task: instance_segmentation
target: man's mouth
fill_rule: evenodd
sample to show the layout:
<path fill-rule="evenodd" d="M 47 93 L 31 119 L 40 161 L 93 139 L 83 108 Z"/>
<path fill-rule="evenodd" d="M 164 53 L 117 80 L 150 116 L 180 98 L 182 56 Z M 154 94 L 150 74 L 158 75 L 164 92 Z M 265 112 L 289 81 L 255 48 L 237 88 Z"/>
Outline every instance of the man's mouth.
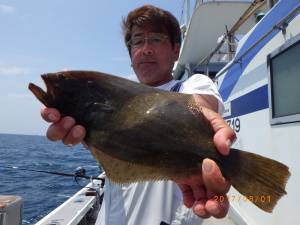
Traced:
<path fill-rule="evenodd" d="M 157 62 L 153 61 L 144 61 L 140 62 L 140 64 L 155 64 Z"/>

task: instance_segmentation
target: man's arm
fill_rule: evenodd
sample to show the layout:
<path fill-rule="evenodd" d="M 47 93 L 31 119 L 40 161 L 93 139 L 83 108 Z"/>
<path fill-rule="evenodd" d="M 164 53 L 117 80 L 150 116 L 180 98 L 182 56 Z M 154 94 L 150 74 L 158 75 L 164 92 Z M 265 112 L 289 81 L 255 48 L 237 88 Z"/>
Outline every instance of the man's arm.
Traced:
<path fill-rule="evenodd" d="M 202 174 L 184 179 L 175 181 L 182 191 L 184 203 L 189 208 L 193 208 L 194 213 L 203 218 L 207 218 L 211 216 L 218 218 L 226 217 L 229 207 L 229 203 L 226 194 L 230 188 L 230 184 L 223 176 L 218 166 L 213 160 L 205 159 L 202 165 Z M 214 96 L 193 94 L 193 96 L 198 106 L 201 110 L 206 118 L 210 123 L 215 133 L 214 138 L 214 143 L 221 154 L 225 155 L 229 154 L 231 144 L 235 138 L 235 134 L 233 131 L 218 113 L 218 101 Z M 212 198 L 216 195 L 221 195 L 224 197 L 224 201 L 220 202 Z"/>
<path fill-rule="evenodd" d="M 212 95 L 207 95 L 201 94 L 203 95 L 197 94 L 193 94 L 194 99 L 197 105 L 199 106 L 203 106 L 212 110 L 216 112 L 218 112 L 218 100 Z"/>

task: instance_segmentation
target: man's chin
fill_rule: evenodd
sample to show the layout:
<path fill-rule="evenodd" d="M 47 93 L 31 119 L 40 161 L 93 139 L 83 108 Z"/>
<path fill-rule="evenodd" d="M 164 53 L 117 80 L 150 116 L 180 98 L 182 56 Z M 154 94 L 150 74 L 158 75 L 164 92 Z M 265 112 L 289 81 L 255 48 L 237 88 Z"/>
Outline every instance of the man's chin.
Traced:
<path fill-rule="evenodd" d="M 141 83 L 152 86 L 156 86 L 154 85 L 160 81 L 156 79 L 155 78 L 153 75 L 153 73 L 151 77 L 151 75 L 146 76 L 148 75 L 143 75 L 143 76 L 138 78 L 140 82 Z"/>
<path fill-rule="evenodd" d="M 144 64 L 140 64 L 139 68 L 142 72 L 143 71 L 153 70 L 157 68 L 157 64 L 155 63 L 142 63 Z"/>
<path fill-rule="evenodd" d="M 139 80 L 147 81 L 156 80 L 158 76 L 157 75 L 157 70 L 153 68 L 152 69 L 142 70 L 144 69 L 139 70 L 138 77 L 142 79 Z"/>

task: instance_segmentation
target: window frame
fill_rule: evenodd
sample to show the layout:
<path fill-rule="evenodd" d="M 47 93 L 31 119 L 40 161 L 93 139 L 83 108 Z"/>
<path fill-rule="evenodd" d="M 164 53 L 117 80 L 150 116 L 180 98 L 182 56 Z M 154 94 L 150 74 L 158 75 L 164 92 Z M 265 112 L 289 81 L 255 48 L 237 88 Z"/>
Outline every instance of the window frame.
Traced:
<path fill-rule="evenodd" d="M 299 122 L 300 120 L 300 113 L 285 116 L 277 117 L 275 119 L 273 108 L 274 104 L 273 85 L 272 69 L 271 64 L 271 60 L 276 57 L 280 55 L 297 45 L 300 45 L 300 34 L 297 35 L 286 42 L 267 56 L 267 60 L 268 80 L 268 92 L 270 117 L 270 121 L 271 125 L 275 125 L 288 123 L 292 123 Z"/>

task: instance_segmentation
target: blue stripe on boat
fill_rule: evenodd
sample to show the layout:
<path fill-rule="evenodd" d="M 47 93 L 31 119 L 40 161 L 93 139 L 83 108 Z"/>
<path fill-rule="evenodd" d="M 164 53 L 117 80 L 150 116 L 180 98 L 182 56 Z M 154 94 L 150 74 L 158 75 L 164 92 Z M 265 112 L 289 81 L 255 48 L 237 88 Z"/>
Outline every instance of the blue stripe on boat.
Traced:
<path fill-rule="evenodd" d="M 268 98 L 268 85 L 265 85 L 247 94 L 237 98 L 231 101 L 231 115 L 223 118 L 227 119 L 244 115 L 258 111 L 269 107 Z"/>

